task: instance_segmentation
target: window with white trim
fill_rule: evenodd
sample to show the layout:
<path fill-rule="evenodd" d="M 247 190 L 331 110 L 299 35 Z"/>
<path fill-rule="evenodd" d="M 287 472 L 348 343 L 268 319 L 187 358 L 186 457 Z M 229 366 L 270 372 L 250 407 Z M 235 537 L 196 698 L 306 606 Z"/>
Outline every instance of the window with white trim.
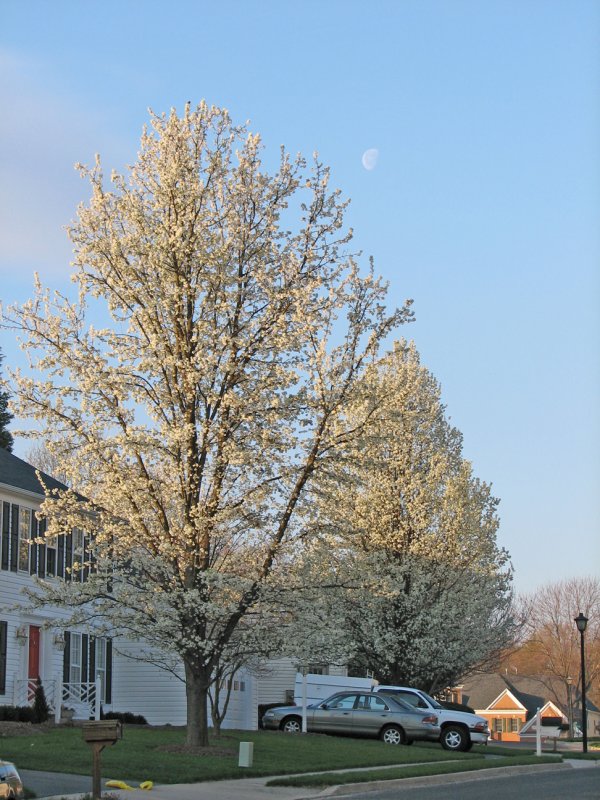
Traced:
<path fill-rule="evenodd" d="M 70 656 L 69 679 L 71 683 L 81 683 L 82 679 L 81 667 L 82 665 L 82 635 L 78 633 L 71 633 L 70 642 Z"/>
<path fill-rule="evenodd" d="M 18 543 L 18 567 L 19 571 L 29 571 L 30 543 L 30 531 L 32 510 L 28 508 L 21 507 L 19 516 Z"/>
<path fill-rule="evenodd" d="M 107 639 L 98 636 L 94 641 L 95 653 L 95 676 L 90 676 L 100 680 L 101 686 L 101 697 L 104 701 L 106 697 L 106 661 Z"/>
<path fill-rule="evenodd" d="M 46 539 L 46 575 L 49 577 L 56 577 L 57 559 L 57 544 L 56 537 Z"/>

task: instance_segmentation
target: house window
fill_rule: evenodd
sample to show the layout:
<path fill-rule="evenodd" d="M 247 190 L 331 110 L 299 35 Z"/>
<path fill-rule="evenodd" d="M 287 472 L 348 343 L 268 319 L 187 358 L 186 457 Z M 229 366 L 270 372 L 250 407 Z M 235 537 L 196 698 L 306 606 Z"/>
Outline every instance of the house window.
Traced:
<path fill-rule="evenodd" d="M 19 561 L 19 512 L 20 508 L 18 505 L 5 502 L 2 505 L 2 551 L 0 563 L 2 569 L 17 572 Z"/>
<path fill-rule="evenodd" d="M 81 699 L 89 699 L 90 684 L 94 684 L 96 679 L 100 679 L 100 702 L 105 703 L 111 703 L 112 685 L 112 640 L 101 637 L 93 637 L 86 634 L 70 632 L 66 631 L 64 636 L 65 640 L 65 648 L 63 654 L 63 680 L 65 684 L 81 684 Z M 79 691 L 74 687 L 72 691 L 77 695 Z"/>
<path fill-rule="evenodd" d="M 25 571 L 29 572 L 30 542 L 29 535 L 30 535 L 31 517 L 32 513 L 30 509 L 25 508 L 21 508 L 19 518 L 19 533 L 18 556 L 18 567 L 19 571 Z"/>
<path fill-rule="evenodd" d="M 70 653 L 69 676 L 69 681 L 72 683 L 82 683 L 82 672 L 81 668 L 82 664 L 82 635 L 77 633 L 72 633 L 70 637 Z"/>
<path fill-rule="evenodd" d="M 323 664 L 309 664 L 308 669 L 308 673 L 319 675 L 329 675 L 329 669 L 327 665 Z"/>
<path fill-rule="evenodd" d="M 82 571 L 84 556 L 84 534 L 82 530 L 75 528 L 72 534 L 72 572 L 74 580 L 81 580 Z"/>
<path fill-rule="evenodd" d="M 517 719 L 511 719 L 510 722 L 510 732 L 511 732 L 515 733 L 519 731 L 519 720 Z"/>
<path fill-rule="evenodd" d="M 56 576 L 57 559 L 56 538 L 46 539 L 46 575 L 52 577 Z"/>
<path fill-rule="evenodd" d="M 95 677 L 100 680 L 101 686 L 101 697 L 103 702 L 105 702 L 106 696 L 106 659 L 107 643 L 105 638 L 98 637 L 94 639 L 95 657 Z"/>
<path fill-rule="evenodd" d="M 35 560 L 31 560 L 31 540 L 36 536 L 37 528 L 37 522 L 34 512 L 31 508 L 24 507 L 14 504 L 3 502 L 2 507 L 1 536 L 0 544 L 1 546 L 0 567 L 5 570 L 30 572 L 30 564 L 37 567 Z"/>
<path fill-rule="evenodd" d="M 502 733 L 503 725 L 502 727 L 503 720 L 499 718 L 497 718 L 493 720 L 494 726 L 494 732 L 498 733 Z"/>

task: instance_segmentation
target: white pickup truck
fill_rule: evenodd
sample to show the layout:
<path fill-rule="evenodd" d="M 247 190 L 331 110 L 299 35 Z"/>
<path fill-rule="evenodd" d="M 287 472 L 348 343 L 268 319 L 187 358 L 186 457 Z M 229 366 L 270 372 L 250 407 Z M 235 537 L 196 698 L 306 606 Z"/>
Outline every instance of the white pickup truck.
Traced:
<path fill-rule="evenodd" d="M 468 751 L 474 743 L 481 744 L 487 744 L 489 733 L 487 719 L 472 713 L 452 710 L 443 707 L 440 703 L 423 691 L 410 687 L 376 685 L 373 691 L 399 696 L 405 701 L 418 708 L 430 710 L 437 715 L 441 729 L 440 742 L 445 749 L 455 751 Z"/>

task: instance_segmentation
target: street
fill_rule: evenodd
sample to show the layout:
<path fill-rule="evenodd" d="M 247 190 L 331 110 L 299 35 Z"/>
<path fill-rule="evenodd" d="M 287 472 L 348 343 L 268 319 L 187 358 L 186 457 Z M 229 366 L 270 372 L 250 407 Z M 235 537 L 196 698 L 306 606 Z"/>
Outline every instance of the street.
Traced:
<path fill-rule="evenodd" d="M 411 800 L 453 800 L 480 800 L 484 797 L 488 800 L 564 800 L 600 800 L 600 767 L 573 769 L 556 772 L 517 775 L 486 779 L 479 779 L 420 788 L 400 787 L 396 784 L 393 788 L 375 792 L 355 793 L 347 795 L 337 794 L 337 798 L 345 796 L 358 800 L 397 800 L 405 797 Z"/>

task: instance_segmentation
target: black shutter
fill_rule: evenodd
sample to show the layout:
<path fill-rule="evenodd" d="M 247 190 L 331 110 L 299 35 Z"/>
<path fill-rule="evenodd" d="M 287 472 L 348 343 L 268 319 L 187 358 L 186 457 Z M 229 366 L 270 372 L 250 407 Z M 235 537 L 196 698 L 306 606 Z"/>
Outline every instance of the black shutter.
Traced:
<path fill-rule="evenodd" d="M 44 578 L 46 574 L 46 544 L 40 544 L 39 547 L 38 570 L 38 575 L 40 578 Z M 39 532 L 40 538 L 44 536 L 46 529 L 46 520 L 44 517 L 39 523 Z"/>
<path fill-rule="evenodd" d="M 83 566 L 81 576 L 82 581 L 87 581 L 89 576 L 89 561 L 90 553 L 88 543 L 88 535 L 84 533 L 83 538 L 83 549 L 82 554 Z"/>
<path fill-rule="evenodd" d="M 106 656 L 105 660 L 106 662 L 105 685 L 105 696 L 104 700 L 106 704 L 112 704 L 112 676 L 113 672 L 112 667 L 112 656 L 113 652 L 112 641 L 111 639 L 106 639 Z"/>
<path fill-rule="evenodd" d="M 10 541 L 11 539 L 10 558 L 10 570 L 16 572 L 18 568 L 18 539 L 19 517 L 19 506 L 14 504 L 12 506 Z"/>
<path fill-rule="evenodd" d="M 57 560 L 56 573 L 57 577 L 64 578 L 65 573 L 64 570 L 65 539 L 65 536 L 62 534 L 57 537 Z"/>
<path fill-rule="evenodd" d="M 70 632 L 65 631 L 64 636 L 65 641 L 65 645 L 63 653 L 63 683 L 70 683 Z"/>
<path fill-rule="evenodd" d="M 69 581 L 72 580 L 72 576 L 71 569 L 73 561 L 72 556 L 73 535 L 70 532 L 65 538 L 65 580 Z"/>
<path fill-rule="evenodd" d="M 89 681 L 88 670 L 88 650 L 89 636 L 85 634 L 82 634 L 81 639 L 81 682 L 85 683 Z"/>
<path fill-rule="evenodd" d="M 90 635 L 89 642 L 89 659 L 88 680 L 91 682 L 95 682 L 96 678 L 96 661 L 95 657 L 96 643 L 96 637 Z"/>
<path fill-rule="evenodd" d="M 6 690 L 6 677 L 7 655 L 7 622 L 3 620 L 0 624 L 0 694 L 4 694 Z"/>
<path fill-rule="evenodd" d="M 9 541 L 10 519 L 10 504 L 6 502 L 3 502 L 2 527 L 2 545 L 1 568 L 8 571 L 9 565 Z"/>
<path fill-rule="evenodd" d="M 39 545 L 34 541 L 38 535 L 38 522 L 35 515 L 35 511 L 31 509 L 30 539 L 32 540 L 30 546 L 30 574 L 37 574 L 38 570 L 39 556 Z"/>

